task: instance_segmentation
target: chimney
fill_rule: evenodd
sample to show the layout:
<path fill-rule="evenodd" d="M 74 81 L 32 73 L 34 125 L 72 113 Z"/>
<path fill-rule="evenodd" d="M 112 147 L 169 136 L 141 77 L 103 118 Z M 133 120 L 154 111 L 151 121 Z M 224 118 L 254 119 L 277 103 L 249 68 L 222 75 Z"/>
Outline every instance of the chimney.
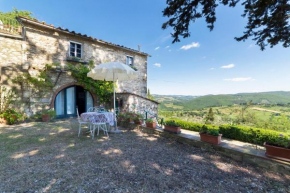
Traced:
<path fill-rule="evenodd" d="M 138 50 L 140 53 L 141 49 L 141 45 L 138 45 Z"/>

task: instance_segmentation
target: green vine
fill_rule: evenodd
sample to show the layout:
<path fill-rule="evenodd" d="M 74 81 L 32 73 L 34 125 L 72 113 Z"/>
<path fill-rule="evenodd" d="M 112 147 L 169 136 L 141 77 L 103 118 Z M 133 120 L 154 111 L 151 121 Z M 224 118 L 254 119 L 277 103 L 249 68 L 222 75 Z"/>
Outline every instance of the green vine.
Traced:
<path fill-rule="evenodd" d="M 111 82 L 103 81 L 99 80 L 95 80 L 89 77 L 87 77 L 87 73 L 94 67 L 93 61 L 90 61 L 88 65 L 78 64 L 73 64 L 73 65 L 69 63 L 67 65 L 68 69 L 71 73 L 74 78 L 86 89 L 91 91 L 99 97 L 100 102 L 108 102 L 111 98 L 113 91 L 113 83 Z"/>
<path fill-rule="evenodd" d="M 31 74 L 27 72 L 25 72 L 20 75 L 19 75 L 13 79 L 12 80 L 13 82 L 23 86 L 23 85 L 30 86 L 32 93 L 40 95 L 45 92 L 47 92 L 51 90 L 54 87 L 53 82 L 50 76 L 49 77 L 49 72 L 53 67 L 53 65 L 58 65 L 56 64 L 46 64 L 45 68 L 41 71 L 39 71 L 39 75 L 37 76 L 31 76 Z"/>
<path fill-rule="evenodd" d="M 111 98 L 113 91 L 113 83 L 99 80 L 97 81 L 89 77 L 87 77 L 87 73 L 95 66 L 91 60 L 88 65 L 84 65 L 80 63 L 78 64 L 73 64 L 67 63 L 65 70 L 71 73 L 71 76 L 76 79 L 78 83 L 82 85 L 85 89 L 90 91 L 97 95 L 100 102 L 108 102 Z M 38 76 L 32 76 L 27 72 L 23 73 L 12 80 L 13 82 L 23 86 L 25 85 L 30 87 L 31 91 L 31 97 L 36 96 L 41 97 L 43 93 L 49 92 L 55 86 L 51 78 L 51 74 L 50 73 L 52 70 L 60 68 L 59 64 L 55 63 L 53 64 L 46 64 L 44 69 L 40 71 Z"/>

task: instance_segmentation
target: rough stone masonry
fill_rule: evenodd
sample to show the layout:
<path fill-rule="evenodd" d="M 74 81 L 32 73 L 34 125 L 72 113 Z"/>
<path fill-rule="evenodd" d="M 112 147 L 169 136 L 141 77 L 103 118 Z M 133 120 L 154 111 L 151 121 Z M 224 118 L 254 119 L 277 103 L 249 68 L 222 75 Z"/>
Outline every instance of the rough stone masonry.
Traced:
<path fill-rule="evenodd" d="M 53 102 L 57 94 L 63 89 L 69 86 L 75 85 L 79 85 L 75 79 L 71 76 L 69 72 L 55 72 L 51 73 L 51 78 L 55 85 L 52 90 L 39 97 L 32 95 L 30 87 L 22 87 L 12 82 L 13 77 L 27 71 L 30 75 L 35 76 L 44 68 L 46 64 L 59 63 L 64 69 L 68 62 L 74 64 L 74 61 L 69 60 L 69 56 L 70 42 L 77 42 L 82 45 L 82 54 L 81 61 L 85 63 L 92 61 L 97 65 L 104 62 L 115 61 L 126 63 L 127 56 L 134 58 L 134 65 L 137 69 L 138 75 L 138 80 L 122 81 L 117 83 L 117 88 L 118 96 L 124 104 L 120 106 L 129 109 L 140 106 L 145 108 L 149 108 L 152 113 L 157 114 L 158 103 L 147 99 L 147 60 L 148 54 L 118 45 L 100 40 L 65 29 L 55 27 L 39 21 L 20 17 L 18 20 L 23 26 L 22 34 L 18 35 L 12 35 L 0 33 L 0 84 L 9 88 L 16 87 L 20 95 L 18 107 L 28 115 L 31 115 L 45 108 L 54 108 Z M 99 105 L 97 100 L 98 96 L 93 96 L 95 106 Z M 134 99 L 128 99 L 128 94 L 132 94 Z"/>

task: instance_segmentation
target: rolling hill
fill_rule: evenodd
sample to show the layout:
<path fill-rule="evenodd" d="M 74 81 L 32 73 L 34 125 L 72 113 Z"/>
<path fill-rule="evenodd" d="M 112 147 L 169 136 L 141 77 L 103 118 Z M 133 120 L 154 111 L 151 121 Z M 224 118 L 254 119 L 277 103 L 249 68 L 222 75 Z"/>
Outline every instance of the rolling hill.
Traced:
<path fill-rule="evenodd" d="M 253 104 L 285 104 L 290 103 L 290 92 L 284 91 L 274 91 L 272 92 L 250 93 L 229 94 L 227 95 L 209 95 L 197 97 L 198 96 L 193 96 L 171 95 L 153 95 L 156 100 L 161 103 L 159 108 L 162 110 L 168 110 L 172 111 L 177 110 L 197 110 L 210 107 L 225 106 L 239 104 L 243 104 L 248 102 L 252 100 Z"/>

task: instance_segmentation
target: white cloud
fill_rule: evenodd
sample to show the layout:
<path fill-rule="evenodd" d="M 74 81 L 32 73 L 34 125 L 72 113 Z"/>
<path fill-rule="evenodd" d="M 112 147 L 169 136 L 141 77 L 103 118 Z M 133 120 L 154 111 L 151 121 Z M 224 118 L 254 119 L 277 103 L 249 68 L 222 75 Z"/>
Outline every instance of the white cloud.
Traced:
<path fill-rule="evenodd" d="M 228 69 L 232 68 L 236 65 L 232 64 L 227 65 L 221 66 L 221 68 Z"/>
<path fill-rule="evenodd" d="M 180 48 L 180 49 L 187 50 L 192 49 L 190 48 L 195 48 L 200 47 L 200 44 L 197 42 L 192 42 L 191 44 L 185 45 Z"/>
<path fill-rule="evenodd" d="M 250 77 L 241 77 L 239 78 L 225 79 L 223 80 L 225 81 L 240 82 L 248 81 L 252 81 L 256 80 Z"/>
<path fill-rule="evenodd" d="M 154 49 L 157 50 L 161 48 L 159 46 Z"/>
<path fill-rule="evenodd" d="M 157 67 L 161 67 L 161 65 L 162 64 L 158 63 L 153 64 Z"/>
<path fill-rule="evenodd" d="M 170 47 L 170 46 L 166 46 L 165 49 L 171 48 Z"/>
<path fill-rule="evenodd" d="M 166 35 L 168 36 L 165 36 L 161 38 L 161 42 L 165 42 L 170 39 L 171 35 Z"/>
<path fill-rule="evenodd" d="M 214 70 L 216 68 L 210 68 L 210 70 Z"/>
<path fill-rule="evenodd" d="M 171 48 L 170 50 L 167 51 L 171 52 Z"/>
<path fill-rule="evenodd" d="M 250 48 L 255 47 L 257 45 L 251 44 L 247 47 Z"/>

